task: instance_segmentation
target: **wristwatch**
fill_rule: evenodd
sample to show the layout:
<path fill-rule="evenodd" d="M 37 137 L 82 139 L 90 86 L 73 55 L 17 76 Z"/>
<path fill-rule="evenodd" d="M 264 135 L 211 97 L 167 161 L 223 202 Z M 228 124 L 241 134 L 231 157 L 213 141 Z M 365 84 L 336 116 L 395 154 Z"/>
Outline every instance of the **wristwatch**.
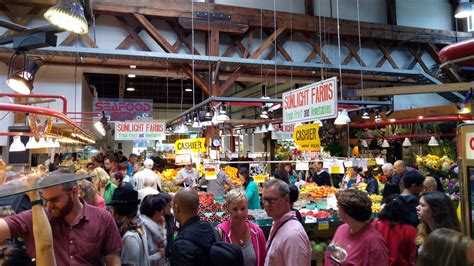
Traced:
<path fill-rule="evenodd" d="M 36 205 L 41 205 L 42 207 L 43 203 L 43 200 L 41 199 L 33 201 L 30 202 L 32 207 Z"/>

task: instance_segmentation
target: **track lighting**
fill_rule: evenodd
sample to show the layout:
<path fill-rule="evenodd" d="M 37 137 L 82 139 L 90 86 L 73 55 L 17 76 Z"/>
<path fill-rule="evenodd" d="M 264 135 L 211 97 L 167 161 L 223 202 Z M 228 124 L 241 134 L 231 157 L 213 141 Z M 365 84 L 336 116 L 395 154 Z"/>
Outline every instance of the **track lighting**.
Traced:
<path fill-rule="evenodd" d="M 13 139 L 13 141 L 10 146 L 9 151 L 12 152 L 17 152 L 24 151 L 27 149 L 21 140 L 21 136 L 14 136 Z"/>
<path fill-rule="evenodd" d="M 9 87 L 16 92 L 24 95 L 30 94 L 33 89 L 33 84 L 36 73 L 39 69 L 43 60 L 41 57 L 33 56 L 28 56 L 27 54 L 19 52 L 15 52 L 11 57 L 9 62 L 7 78 L 6 82 Z M 16 65 L 21 65 L 21 68 L 17 68 Z"/>
<path fill-rule="evenodd" d="M 66 0 L 50 8 L 45 12 L 44 17 L 52 24 L 60 28 L 73 32 L 77 34 L 88 34 L 88 24 L 84 14 L 84 10 L 81 4 L 78 0 Z"/>

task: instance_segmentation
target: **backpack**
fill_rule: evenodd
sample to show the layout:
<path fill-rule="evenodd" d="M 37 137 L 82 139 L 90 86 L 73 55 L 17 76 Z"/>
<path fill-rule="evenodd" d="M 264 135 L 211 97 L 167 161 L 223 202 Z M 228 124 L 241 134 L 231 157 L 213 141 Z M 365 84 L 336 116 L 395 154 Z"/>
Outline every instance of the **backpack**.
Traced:
<path fill-rule="evenodd" d="M 186 237 L 182 238 L 191 242 L 197 246 L 202 250 L 206 252 L 207 249 L 207 259 L 205 265 L 214 266 L 244 266 L 244 259 L 242 251 L 239 247 L 233 244 L 221 241 L 221 238 L 214 229 L 212 229 L 214 233 L 216 240 L 209 249 L 207 247 L 203 247 L 200 243 L 196 242 L 192 239 Z"/>

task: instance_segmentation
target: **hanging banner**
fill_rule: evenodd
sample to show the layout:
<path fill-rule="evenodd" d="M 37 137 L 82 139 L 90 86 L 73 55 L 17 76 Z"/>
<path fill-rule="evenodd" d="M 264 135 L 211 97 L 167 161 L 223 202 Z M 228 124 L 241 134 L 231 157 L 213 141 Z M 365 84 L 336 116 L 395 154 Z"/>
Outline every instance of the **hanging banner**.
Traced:
<path fill-rule="evenodd" d="M 196 138 L 194 139 L 180 139 L 175 142 L 175 153 L 178 154 L 182 154 L 186 153 L 190 154 L 191 153 L 195 153 L 206 152 L 205 142 L 205 138 Z"/>
<path fill-rule="evenodd" d="M 319 125 L 320 124 L 309 124 L 303 125 L 296 127 L 293 133 L 293 139 L 295 143 L 298 147 L 298 150 L 305 151 L 320 151 Z"/>
<path fill-rule="evenodd" d="M 139 120 L 154 118 L 153 117 L 153 100 L 149 99 L 130 99 L 108 98 L 102 98 L 98 99 L 93 99 L 93 112 L 100 112 L 104 111 L 110 122 L 111 121 Z"/>
<path fill-rule="evenodd" d="M 165 131 L 166 127 L 165 123 L 161 122 L 135 122 L 126 121 L 122 122 L 115 122 L 115 140 L 165 140 L 166 138 Z"/>
<path fill-rule="evenodd" d="M 337 76 L 329 79 L 319 82 L 297 89 L 284 93 L 282 97 L 283 101 L 283 124 L 289 124 L 299 122 L 305 122 L 335 118 L 337 115 Z"/>

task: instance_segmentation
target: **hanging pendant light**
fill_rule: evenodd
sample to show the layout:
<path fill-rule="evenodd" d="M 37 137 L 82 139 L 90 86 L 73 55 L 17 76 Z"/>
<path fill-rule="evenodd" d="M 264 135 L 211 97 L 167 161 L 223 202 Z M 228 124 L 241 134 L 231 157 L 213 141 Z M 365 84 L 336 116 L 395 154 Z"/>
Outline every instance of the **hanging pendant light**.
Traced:
<path fill-rule="evenodd" d="M 255 129 L 254 133 L 261 133 L 261 130 L 259 126 L 258 125 Z"/>
<path fill-rule="evenodd" d="M 474 10 L 472 4 L 468 1 L 464 1 L 466 2 L 460 2 L 457 7 L 455 13 L 455 18 L 466 18 L 472 15 L 474 15 Z"/>
<path fill-rule="evenodd" d="M 194 117 L 194 120 L 192 126 L 194 128 L 202 128 L 202 124 L 197 120 L 197 117 Z"/>
<path fill-rule="evenodd" d="M 219 123 L 223 123 L 225 121 L 230 120 L 229 116 L 227 114 L 227 106 L 223 104 L 222 104 L 219 109 L 219 114 L 217 118 L 217 119 Z"/>
<path fill-rule="evenodd" d="M 268 119 L 269 118 L 268 113 L 268 108 L 267 106 L 263 106 L 262 109 L 260 116 L 260 117 L 264 119 Z"/>
<path fill-rule="evenodd" d="M 405 138 L 402 144 L 403 147 L 408 147 L 412 146 L 411 142 L 410 142 L 409 138 Z"/>
<path fill-rule="evenodd" d="M 44 17 L 47 20 L 52 24 L 60 28 L 73 32 L 77 34 L 88 34 L 88 24 L 84 14 L 84 10 L 81 4 L 78 0 L 66 0 L 50 8 L 45 12 Z"/>
<path fill-rule="evenodd" d="M 340 111 L 338 111 L 338 115 L 334 122 L 335 125 L 346 125 L 347 123 L 347 121 L 346 123 L 342 116 L 342 112 Z"/>
<path fill-rule="evenodd" d="M 274 131 L 274 127 L 273 127 L 272 123 L 270 123 L 267 128 L 268 131 Z"/>
<path fill-rule="evenodd" d="M 57 138 L 56 137 L 53 141 L 53 147 L 56 148 L 60 148 L 60 144 Z"/>
<path fill-rule="evenodd" d="M 48 138 L 47 142 L 46 140 L 47 146 L 47 148 L 54 148 L 54 144 L 52 138 Z"/>
<path fill-rule="evenodd" d="M 27 149 L 21 140 L 21 136 L 14 136 L 13 139 L 13 141 L 10 146 L 9 151 L 12 152 L 19 152 L 24 151 Z"/>
<path fill-rule="evenodd" d="M 435 137 L 433 136 L 432 135 L 428 143 L 428 146 L 439 146 L 439 144 Z"/>
<path fill-rule="evenodd" d="M 268 132 L 268 131 L 264 123 L 261 127 L 260 132 L 260 133 L 264 133 Z"/>
<path fill-rule="evenodd" d="M 38 147 L 38 143 L 35 138 L 36 137 L 31 136 L 30 137 L 26 145 L 26 149 L 37 149 Z"/>
<path fill-rule="evenodd" d="M 38 148 L 47 148 L 47 142 L 46 142 L 44 137 L 41 137 L 38 142 Z"/>
<path fill-rule="evenodd" d="M 390 146 L 387 140 L 385 138 L 381 146 L 383 148 L 389 148 Z"/>
<path fill-rule="evenodd" d="M 375 122 L 381 122 L 382 121 L 382 117 L 379 111 L 377 111 L 375 117 Z"/>
<path fill-rule="evenodd" d="M 370 114 L 366 111 L 365 110 L 362 116 L 362 120 L 363 119 L 365 120 L 370 119 Z"/>
<path fill-rule="evenodd" d="M 321 120 L 317 120 L 313 122 L 315 123 L 313 124 L 319 124 L 320 127 L 324 126 L 323 125 L 322 121 Z"/>

